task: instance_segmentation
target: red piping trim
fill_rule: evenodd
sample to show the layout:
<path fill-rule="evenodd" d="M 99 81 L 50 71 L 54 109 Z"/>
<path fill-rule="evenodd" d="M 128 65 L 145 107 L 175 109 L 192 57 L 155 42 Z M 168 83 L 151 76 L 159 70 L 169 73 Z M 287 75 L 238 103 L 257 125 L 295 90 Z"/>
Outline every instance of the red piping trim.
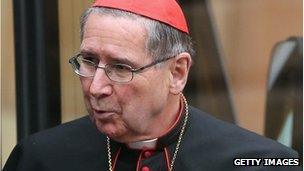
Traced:
<path fill-rule="evenodd" d="M 164 148 L 164 152 L 166 160 L 167 167 L 168 171 L 170 170 L 170 164 L 169 166 L 170 161 L 169 157 L 169 153 L 166 147 Z"/>
<path fill-rule="evenodd" d="M 113 162 L 113 166 L 111 167 L 113 167 L 113 171 L 115 170 L 117 160 L 119 155 L 121 151 L 121 147 L 120 147 L 117 153 L 116 154 L 116 155 Z"/>
<path fill-rule="evenodd" d="M 141 151 L 141 152 L 138 159 L 136 169 L 136 171 L 139 171 L 139 167 L 140 163 L 143 153 L 143 151 Z"/>

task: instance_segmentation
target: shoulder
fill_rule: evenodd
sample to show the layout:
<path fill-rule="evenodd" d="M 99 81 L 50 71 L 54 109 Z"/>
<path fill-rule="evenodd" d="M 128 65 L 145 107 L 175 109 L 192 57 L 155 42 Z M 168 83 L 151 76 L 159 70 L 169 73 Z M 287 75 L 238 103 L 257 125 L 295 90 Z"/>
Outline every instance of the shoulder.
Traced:
<path fill-rule="evenodd" d="M 48 147 L 52 149 L 57 148 L 59 149 L 64 148 L 75 148 L 80 147 L 87 143 L 91 140 L 92 142 L 102 140 L 103 136 L 95 127 L 92 123 L 88 116 L 86 116 L 57 126 L 31 135 L 27 138 L 20 142 L 25 146 L 29 146 L 33 148 L 43 148 Z"/>
<path fill-rule="evenodd" d="M 64 123 L 55 127 L 44 130 L 33 134 L 21 141 L 22 142 L 24 143 L 28 141 L 39 141 L 39 143 L 49 143 L 58 141 L 63 142 L 63 141 L 67 141 L 74 138 L 83 136 L 89 133 L 90 134 L 94 133 L 94 127 L 90 120 L 88 116 Z"/>
<path fill-rule="evenodd" d="M 213 117 L 195 108 L 191 107 L 189 109 L 189 121 L 183 138 L 181 143 L 179 159 L 178 165 L 185 170 L 196 170 L 201 167 L 204 170 L 251 170 L 281 170 L 276 167 L 270 168 L 263 168 L 263 166 L 250 168 L 246 167 L 235 167 L 232 161 L 236 158 L 294 158 L 298 157 L 297 152 L 277 142 L 229 123 L 224 122 Z M 288 170 L 298 170 L 298 167 L 293 167 Z"/>
<path fill-rule="evenodd" d="M 19 168 L 16 170 L 43 170 L 46 168 L 55 168 L 52 170 L 62 170 L 67 167 L 75 167 L 76 170 L 82 167 L 84 167 L 89 163 L 96 164 L 96 160 L 102 160 L 102 155 L 105 151 L 105 136 L 97 130 L 88 117 L 84 117 L 67 123 L 62 124 L 53 128 L 36 133 L 24 139 L 17 144 L 11 154 L 6 164 L 6 168 Z M 101 166 L 104 163 L 100 163 Z"/>
<path fill-rule="evenodd" d="M 295 151 L 275 141 L 257 134 L 248 130 L 246 130 L 236 125 L 219 120 L 193 107 L 190 107 L 190 119 L 189 132 L 201 135 L 197 137 L 197 142 L 203 143 L 207 146 L 216 148 L 216 151 L 221 151 L 221 153 L 230 153 L 234 155 L 234 157 L 259 157 L 263 156 L 267 157 L 297 157 L 298 155 Z"/>

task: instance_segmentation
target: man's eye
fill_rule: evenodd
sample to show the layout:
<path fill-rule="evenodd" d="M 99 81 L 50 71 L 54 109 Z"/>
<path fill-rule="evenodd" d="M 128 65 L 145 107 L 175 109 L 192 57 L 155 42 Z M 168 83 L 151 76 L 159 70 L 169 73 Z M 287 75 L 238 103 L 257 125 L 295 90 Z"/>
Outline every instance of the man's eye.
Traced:
<path fill-rule="evenodd" d="M 124 71 L 129 71 L 131 67 L 127 65 L 119 64 L 118 64 L 114 65 L 114 66 L 116 70 L 122 70 L 120 71 L 126 70 Z"/>
<path fill-rule="evenodd" d="M 89 61 L 93 63 L 98 65 L 99 61 L 99 60 L 93 57 L 89 56 L 83 56 L 83 59 L 87 61 Z"/>

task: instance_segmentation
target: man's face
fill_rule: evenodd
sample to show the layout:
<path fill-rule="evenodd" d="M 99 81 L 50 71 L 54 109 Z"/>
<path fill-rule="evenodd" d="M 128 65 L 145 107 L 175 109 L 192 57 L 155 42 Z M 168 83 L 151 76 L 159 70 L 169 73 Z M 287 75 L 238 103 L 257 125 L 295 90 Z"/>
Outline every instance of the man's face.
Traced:
<path fill-rule="evenodd" d="M 157 122 L 162 122 L 157 119 L 159 114 L 166 108 L 169 94 L 169 82 L 170 74 L 168 64 L 158 67 L 152 67 L 147 69 L 140 73 L 134 74 L 133 81 L 126 83 L 117 83 L 110 80 L 106 75 L 104 69 L 97 69 L 95 76 L 91 78 L 80 77 L 86 105 L 91 118 L 99 130 L 117 141 L 124 142 L 147 138 Z M 99 60 L 99 65 L 102 66 L 109 63 L 122 63 L 130 65 L 135 69 L 150 63 L 152 59 L 148 54 L 145 49 L 146 31 L 139 21 L 123 17 L 115 17 L 108 15 L 90 14 L 84 29 L 84 34 L 81 46 L 81 52 L 89 55 Z"/>

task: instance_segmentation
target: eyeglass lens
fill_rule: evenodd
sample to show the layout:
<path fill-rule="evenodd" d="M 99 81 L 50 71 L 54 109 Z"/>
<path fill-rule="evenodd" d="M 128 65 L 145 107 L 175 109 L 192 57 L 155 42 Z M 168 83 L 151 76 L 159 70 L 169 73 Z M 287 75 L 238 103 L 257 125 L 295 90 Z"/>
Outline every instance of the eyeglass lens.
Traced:
<path fill-rule="evenodd" d="M 94 76 L 97 69 L 98 68 L 104 69 L 106 74 L 110 80 L 118 82 L 127 82 L 132 80 L 133 76 L 132 68 L 130 66 L 123 64 L 108 64 L 104 66 L 106 67 L 101 67 L 97 64 L 92 61 L 85 59 L 80 55 L 78 55 L 78 56 L 71 60 L 70 61 L 76 73 L 84 77 L 92 77 Z"/>

